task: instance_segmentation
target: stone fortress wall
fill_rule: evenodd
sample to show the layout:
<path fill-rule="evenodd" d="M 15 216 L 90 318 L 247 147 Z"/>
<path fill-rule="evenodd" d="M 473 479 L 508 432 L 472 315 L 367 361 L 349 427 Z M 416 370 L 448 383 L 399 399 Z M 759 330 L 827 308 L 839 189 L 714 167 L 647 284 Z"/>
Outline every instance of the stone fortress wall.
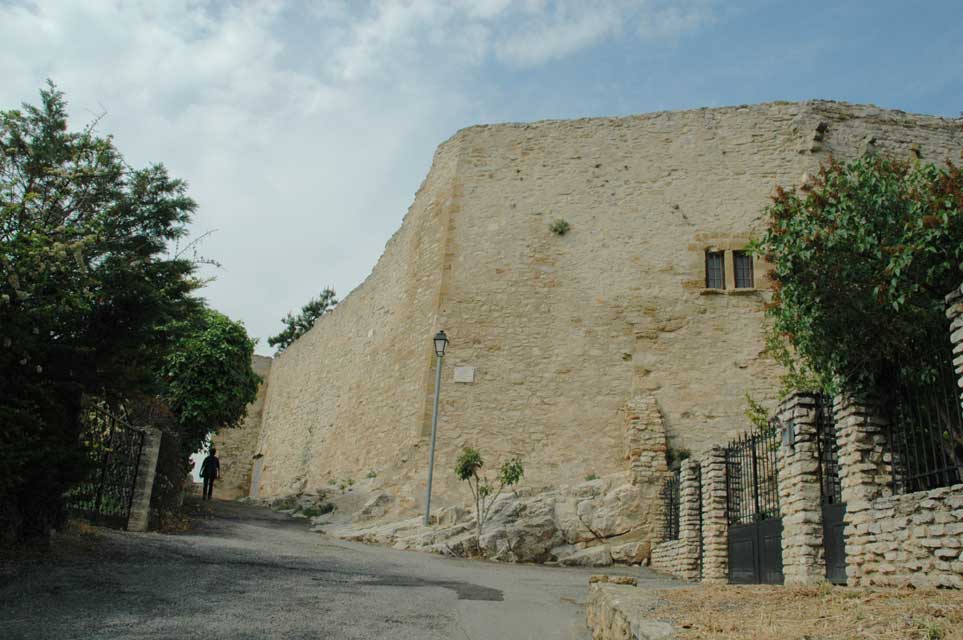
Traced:
<path fill-rule="evenodd" d="M 323 488 L 331 482 L 374 475 L 402 513 L 423 506 L 434 377 L 431 335 L 443 327 L 452 339 L 444 364 L 433 505 L 462 504 L 469 494 L 451 473 L 457 453 L 468 444 L 480 448 L 493 468 L 512 454 L 526 459 L 525 486 L 575 485 L 587 476 L 626 473 L 647 477 L 627 433 L 639 419 L 632 407 L 653 405 L 670 447 L 698 455 L 745 428 L 745 393 L 773 406 L 779 371 L 763 352 L 763 304 L 768 298 L 764 264 L 754 264 L 755 288 L 734 290 L 732 254 L 761 229 L 761 216 L 775 185 L 797 185 L 831 155 L 844 160 L 872 151 L 936 162 L 960 157 L 963 133 L 954 121 L 843 103 L 815 101 L 656 113 L 639 116 L 470 127 L 441 145 L 409 212 L 368 279 L 273 362 L 256 452 L 263 455 L 258 492 L 264 498 Z M 705 253 L 725 250 L 726 290 L 705 289 Z M 558 218 L 572 225 L 566 236 L 554 235 L 548 226 Z"/>

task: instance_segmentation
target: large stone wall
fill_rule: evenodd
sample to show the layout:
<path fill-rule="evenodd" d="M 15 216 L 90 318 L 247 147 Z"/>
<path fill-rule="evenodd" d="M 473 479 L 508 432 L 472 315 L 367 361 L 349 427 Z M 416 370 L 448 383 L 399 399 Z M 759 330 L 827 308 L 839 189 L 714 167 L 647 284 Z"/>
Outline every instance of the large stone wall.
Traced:
<path fill-rule="evenodd" d="M 396 507 L 410 510 L 423 503 L 433 380 L 432 333 L 443 327 L 452 339 L 444 364 L 434 494 L 439 506 L 465 501 L 467 492 L 450 471 L 460 449 L 468 445 L 480 447 L 494 466 L 512 454 L 526 458 L 526 485 L 574 484 L 586 476 L 630 471 L 625 452 L 625 428 L 635 397 L 651 397 L 662 414 L 670 446 L 701 453 L 745 428 L 745 392 L 772 404 L 779 371 L 763 352 L 762 304 L 767 300 L 765 265 L 755 264 L 755 289 L 733 290 L 731 250 L 742 248 L 755 231 L 775 185 L 796 185 L 830 155 L 849 159 L 872 150 L 936 162 L 961 156 L 963 131 L 951 120 L 830 102 L 804 102 L 660 113 L 640 116 L 471 127 L 440 146 L 431 169 L 403 223 L 368 280 L 279 357 L 272 368 L 258 450 L 264 457 L 259 493 L 269 496 L 322 487 L 331 479 L 358 478 L 374 471 L 398 500 Z M 727 289 L 705 290 L 705 251 L 725 250 Z M 567 220 L 572 230 L 560 237 L 548 229 L 554 219 Z"/>
<path fill-rule="evenodd" d="M 263 379 L 258 388 L 256 398 L 247 408 L 246 414 L 242 422 L 238 427 L 231 429 L 222 428 L 216 432 L 213 440 L 221 466 L 221 476 L 216 484 L 215 497 L 223 499 L 232 499 L 249 495 L 252 477 L 253 460 L 261 430 L 263 408 L 272 361 L 270 357 L 254 355 L 251 368 Z"/>

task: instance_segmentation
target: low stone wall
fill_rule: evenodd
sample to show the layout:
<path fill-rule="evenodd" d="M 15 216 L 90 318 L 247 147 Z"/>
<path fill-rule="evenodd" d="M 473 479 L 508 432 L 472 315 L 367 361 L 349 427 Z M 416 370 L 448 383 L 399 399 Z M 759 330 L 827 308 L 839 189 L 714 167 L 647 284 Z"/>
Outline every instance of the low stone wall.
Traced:
<path fill-rule="evenodd" d="M 688 548 L 684 540 L 678 539 L 663 542 L 653 547 L 651 557 L 651 568 L 658 572 L 680 577 L 684 566 L 689 562 L 688 553 Z"/>
<path fill-rule="evenodd" d="M 586 620 L 594 640 L 669 640 L 674 637 L 671 625 L 666 623 L 647 619 L 656 606 L 657 602 L 649 590 L 638 589 L 633 578 L 620 577 L 595 576 L 590 580 L 588 596 L 586 602 Z"/>
<path fill-rule="evenodd" d="M 654 570 L 687 580 L 696 581 L 700 579 L 701 569 L 701 546 L 702 526 L 701 513 L 702 507 L 700 483 L 701 479 L 700 466 L 696 461 L 685 460 L 680 470 L 680 496 L 679 536 L 677 540 L 665 541 L 652 548 L 651 565 Z"/>
<path fill-rule="evenodd" d="M 865 585 L 963 588 L 963 484 L 928 491 L 881 498 L 875 501 L 870 508 L 847 520 L 847 544 L 849 585 Z"/>

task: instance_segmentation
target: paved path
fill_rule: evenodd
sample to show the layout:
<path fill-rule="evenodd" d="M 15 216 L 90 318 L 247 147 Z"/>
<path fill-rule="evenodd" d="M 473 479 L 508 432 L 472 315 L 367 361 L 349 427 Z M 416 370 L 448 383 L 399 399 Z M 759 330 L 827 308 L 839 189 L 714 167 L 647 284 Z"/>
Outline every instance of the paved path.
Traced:
<path fill-rule="evenodd" d="M 588 576 L 600 570 L 514 565 L 455 559 L 344 542 L 307 531 L 307 524 L 257 507 L 216 501 L 204 504 L 208 515 L 189 534 L 171 535 L 103 532 L 97 540 L 70 539 L 49 556 L 20 558 L 0 569 L 0 637 L 6 639 L 117 639 L 222 638 L 236 640 L 259 638 L 380 639 L 588 639 L 583 608 Z M 615 569 L 608 572 L 640 576 L 640 584 L 658 587 L 672 584 L 643 569 Z"/>

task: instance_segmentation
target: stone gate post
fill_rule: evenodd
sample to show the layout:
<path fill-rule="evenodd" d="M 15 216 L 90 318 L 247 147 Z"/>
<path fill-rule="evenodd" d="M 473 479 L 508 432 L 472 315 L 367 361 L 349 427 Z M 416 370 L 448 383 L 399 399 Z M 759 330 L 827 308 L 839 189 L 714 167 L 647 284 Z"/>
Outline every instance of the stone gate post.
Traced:
<path fill-rule="evenodd" d="M 702 575 L 704 583 L 728 583 L 728 534 L 725 450 L 720 446 L 715 446 L 704 455 L 701 462 L 702 477 L 703 559 Z"/>
<path fill-rule="evenodd" d="M 866 546 L 874 540 L 870 530 L 874 519 L 873 501 L 892 495 L 892 482 L 893 478 L 892 457 L 888 444 L 888 422 L 873 401 L 846 396 L 838 396 L 834 405 L 839 451 L 839 467 L 842 500 L 846 503 L 845 530 L 846 559 L 848 582 L 849 586 L 858 586 L 862 581 L 862 566 L 867 561 Z"/>
<path fill-rule="evenodd" d="M 783 428 L 782 440 L 777 461 L 780 507 L 783 522 L 782 551 L 784 578 L 787 585 L 817 584 L 824 580 L 826 573 L 823 541 L 817 418 L 816 409 L 816 396 L 811 393 L 795 393 L 779 405 L 776 414 Z"/>
<path fill-rule="evenodd" d="M 700 498 L 701 490 L 700 486 L 701 478 L 699 463 L 693 460 L 684 460 L 680 469 L 680 489 L 679 538 L 684 546 L 681 555 L 680 577 L 689 580 L 698 581 L 700 576 L 701 548 L 701 513 L 702 507 Z"/>
<path fill-rule="evenodd" d="M 140 532 L 147 531 L 149 523 L 151 497 L 163 434 L 157 427 L 145 426 L 137 429 L 145 434 L 139 462 L 136 481 L 127 527 L 127 531 Z"/>

